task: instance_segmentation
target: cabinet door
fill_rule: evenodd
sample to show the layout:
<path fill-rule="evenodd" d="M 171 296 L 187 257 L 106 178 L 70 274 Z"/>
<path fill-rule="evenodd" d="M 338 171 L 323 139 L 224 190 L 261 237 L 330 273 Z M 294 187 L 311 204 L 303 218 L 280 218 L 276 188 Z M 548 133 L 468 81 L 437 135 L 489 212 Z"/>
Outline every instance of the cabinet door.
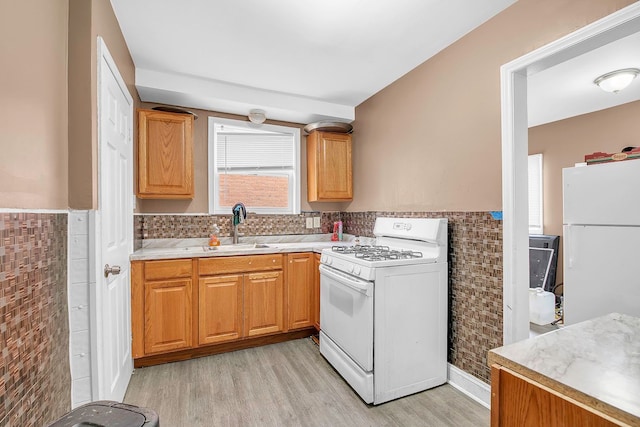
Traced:
<path fill-rule="evenodd" d="M 612 422 L 607 416 L 596 411 L 557 392 L 499 365 L 493 365 L 492 369 L 491 384 L 492 391 L 491 412 L 491 426 L 554 427 L 572 426 L 611 427 L 619 424 Z"/>
<path fill-rule="evenodd" d="M 312 132 L 307 138 L 308 174 L 308 198 L 309 202 L 318 201 L 339 201 L 352 200 L 352 146 L 351 135 L 345 134 L 325 132 Z"/>
<path fill-rule="evenodd" d="M 314 302 L 314 325 L 317 331 L 320 331 L 320 274 L 319 270 L 320 260 L 320 254 L 314 254 L 313 292 Z"/>
<path fill-rule="evenodd" d="M 138 197 L 142 198 L 171 199 L 193 198 L 193 116 L 186 114 L 179 114 L 147 110 L 139 110 L 138 169 Z"/>
<path fill-rule="evenodd" d="M 144 320 L 145 327 L 144 338 L 145 354 L 188 348 L 192 346 L 192 279 L 178 279 L 155 282 L 149 282 L 145 283 Z"/>
<path fill-rule="evenodd" d="M 242 275 L 227 275 L 199 278 L 199 344 L 202 345 L 235 340 L 242 337 Z"/>
<path fill-rule="evenodd" d="M 288 322 L 288 329 L 297 329 L 312 326 L 314 323 L 314 304 L 313 269 L 314 259 L 312 253 L 296 253 L 287 255 L 287 288 Z"/>
<path fill-rule="evenodd" d="M 248 337 L 279 332 L 284 330 L 283 313 L 283 275 L 281 271 L 274 271 L 272 272 L 266 272 L 246 274 L 244 277 L 244 336 Z"/>

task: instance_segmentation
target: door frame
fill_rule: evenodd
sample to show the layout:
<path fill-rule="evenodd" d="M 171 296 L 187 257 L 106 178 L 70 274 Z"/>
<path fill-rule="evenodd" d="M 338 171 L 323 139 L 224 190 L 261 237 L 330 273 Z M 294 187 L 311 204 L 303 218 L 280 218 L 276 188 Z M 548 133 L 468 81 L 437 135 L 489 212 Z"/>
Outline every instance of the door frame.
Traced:
<path fill-rule="evenodd" d="M 102 189 L 101 160 L 101 125 L 100 121 L 101 113 L 101 99 L 103 72 L 103 65 L 110 69 L 125 97 L 131 109 L 132 124 L 129 128 L 131 141 L 133 141 L 133 113 L 134 101 L 102 37 L 97 36 L 97 102 L 95 119 L 97 123 L 97 154 L 98 208 L 92 212 L 89 225 L 90 247 L 90 263 L 91 267 L 90 276 L 90 311 L 91 315 L 90 324 L 91 345 L 92 397 L 93 401 L 104 399 L 105 379 L 105 367 L 108 361 L 104 361 L 104 356 L 102 339 L 103 333 L 103 307 L 100 303 L 98 288 L 102 284 L 104 263 L 102 257 L 102 210 L 99 202 Z M 127 175 L 133 177 L 133 144 L 131 144 L 131 156 L 130 169 Z M 133 233 L 128 233 L 129 240 L 128 245 L 130 254 L 133 250 Z M 133 182 L 131 179 L 131 200 L 134 200 Z M 129 225 L 133 228 L 133 222 Z"/>
<path fill-rule="evenodd" d="M 529 281 L 528 240 L 528 197 L 527 180 L 528 131 L 527 108 L 527 77 L 587 52 L 629 35 L 640 32 L 640 2 L 636 2 L 547 45 L 501 66 L 501 115 L 502 137 L 502 187 L 503 209 L 503 345 L 509 344 L 529 337 L 528 285 Z"/>

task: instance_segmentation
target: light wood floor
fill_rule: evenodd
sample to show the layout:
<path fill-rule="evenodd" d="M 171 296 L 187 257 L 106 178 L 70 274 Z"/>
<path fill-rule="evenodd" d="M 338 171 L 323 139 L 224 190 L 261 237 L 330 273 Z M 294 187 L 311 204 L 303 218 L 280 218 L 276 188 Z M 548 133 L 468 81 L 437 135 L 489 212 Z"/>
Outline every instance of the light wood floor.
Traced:
<path fill-rule="evenodd" d="M 161 427 L 234 426 L 429 426 L 488 426 L 490 414 L 488 410 L 447 384 L 433 389 L 377 406 L 366 405 L 320 354 L 317 346 L 308 338 L 288 342 L 140 369 L 135 371 L 125 397 L 125 403 L 153 409 L 159 413 Z"/>

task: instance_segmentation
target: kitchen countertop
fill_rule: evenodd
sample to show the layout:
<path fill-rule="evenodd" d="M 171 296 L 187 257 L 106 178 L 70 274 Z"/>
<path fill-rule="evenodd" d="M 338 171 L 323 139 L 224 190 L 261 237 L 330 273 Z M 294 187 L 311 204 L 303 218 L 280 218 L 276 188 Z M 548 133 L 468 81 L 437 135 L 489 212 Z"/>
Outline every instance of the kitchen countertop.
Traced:
<path fill-rule="evenodd" d="M 222 246 L 208 247 L 208 239 L 155 239 L 143 241 L 143 248 L 135 251 L 130 257 L 131 261 L 204 257 L 233 256 L 301 252 L 313 252 L 320 253 L 323 249 L 335 246 L 348 246 L 353 245 L 354 236 L 347 235 L 343 236 L 343 241 L 330 241 L 330 233 L 320 235 L 259 236 L 241 237 L 239 244 L 232 245 L 229 238 L 221 238 Z"/>
<path fill-rule="evenodd" d="M 640 319 L 622 314 L 613 313 L 598 318 L 562 328 L 536 337 L 489 351 L 488 358 L 489 365 L 498 364 L 508 368 L 599 411 L 632 425 L 640 425 Z"/>

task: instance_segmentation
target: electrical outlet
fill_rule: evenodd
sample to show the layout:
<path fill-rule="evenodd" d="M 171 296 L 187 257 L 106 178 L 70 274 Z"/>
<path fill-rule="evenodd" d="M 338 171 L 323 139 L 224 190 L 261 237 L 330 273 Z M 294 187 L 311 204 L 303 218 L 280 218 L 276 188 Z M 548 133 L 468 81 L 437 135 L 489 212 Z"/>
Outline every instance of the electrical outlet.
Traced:
<path fill-rule="evenodd" d="M 321 226 L 321 217 L 313 217 L 313 228 L 320 228 Z"/>
<path fill-rule="evenodd" d="M 309 229 L 313 228 L 313 218 L 311 217 L 307 217 L 306 220 L 306 228 Z"/>

